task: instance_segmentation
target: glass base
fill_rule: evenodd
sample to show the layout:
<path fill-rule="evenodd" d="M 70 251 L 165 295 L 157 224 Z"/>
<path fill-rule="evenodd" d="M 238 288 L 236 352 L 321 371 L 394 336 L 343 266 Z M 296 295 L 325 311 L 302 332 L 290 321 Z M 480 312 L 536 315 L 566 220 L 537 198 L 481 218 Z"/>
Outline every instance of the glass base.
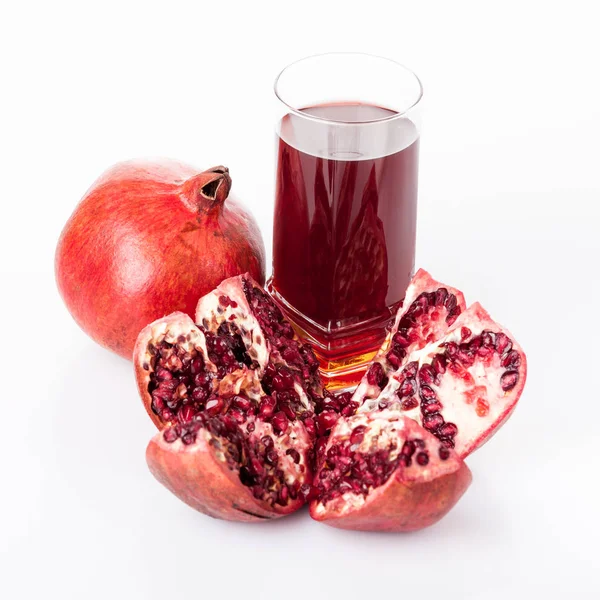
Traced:
<path fill-rule="evenodd" d="M 265 288 L 290 322 L 301 339 L 311 344 L 320 363 L 320 372 L 324 385 L 328 390 L 337 392 L 348 391 L 356 387 L 384 340 L 388 330 L 392 325 L 401 301 L 386 308 L 381 314 L 366 320 L 346 324 L 330 323 L 328 327 L 319 324 L 299 312 L 284 299 L 274 287 L 272 278 L 269 278 Z"/>

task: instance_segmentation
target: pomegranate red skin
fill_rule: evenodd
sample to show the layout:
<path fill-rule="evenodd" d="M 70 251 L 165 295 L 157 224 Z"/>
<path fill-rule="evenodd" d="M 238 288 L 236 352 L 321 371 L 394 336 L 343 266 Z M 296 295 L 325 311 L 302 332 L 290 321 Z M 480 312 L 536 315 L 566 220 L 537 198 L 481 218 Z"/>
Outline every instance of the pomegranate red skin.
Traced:
<path fill-rule="evenodd" d="M 216 457 L 215 449 L 200 436 L 194 444 L 186 447 L 180 441 L 170 444 L 164 441 L 162 431 L 151 439 L 146 451 L 146 460 L 152 474 L 177 497 L 194 509 L 212 517 L 232 521 L 257 522 L 284 516 L 298 510 L 304 502 L 301 498 L 290 500 L 286 506 L 272 506 L 255 498 L 248 487 L 242 485 L 236 472 L 231 470 Z"/>
<path fill-rule="evenodd" d="M 231 180 L 224 166 L 201 172 L 188 165 L 168 160 L 145 160 L 120 163 L 107 170 L 89 189 L 66 224 L 58 243 L 55 260 L 56 281 L 62 298 L 78 325 L 98 343 L 130 360 L 138 333 L 147 324 L 164 315 L 178 310 L 193 315 L 198 298 L 213 289 L 225 278 L 247 272 L 262 285 L 265 279 L 264 245 L 256 221 L 232 198 L 228 198 Z"/>
<path fill-rule="evenodd" d="M 358 509 L 348 512 L 330 512 L 321 515 L 315 511 L 316 501 L 311 502 L 310 513 L 312 518 L 325 524 L 337 528 L 364 531 L 397 532 L 408 532 L 418 530 L 433 525 L 446 515 L 458 501 L 472 481 L 472 475 L 466 464 L 462 463 L 458 470 L 429 482 L 401 482 L 396 474 L 381 488 L 374 491 L 366 503 Z"/>

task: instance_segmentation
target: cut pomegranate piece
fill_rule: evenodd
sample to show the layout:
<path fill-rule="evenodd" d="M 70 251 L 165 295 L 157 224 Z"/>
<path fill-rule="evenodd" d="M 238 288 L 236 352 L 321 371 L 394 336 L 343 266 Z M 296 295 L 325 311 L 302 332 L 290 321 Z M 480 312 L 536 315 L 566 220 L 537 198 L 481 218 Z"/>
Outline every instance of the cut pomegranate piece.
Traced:
<path fill-rule="evenodd" d="M 376 531 L 412 531 L 434 524 L 450 510 L 466 490 L 471 481 L 471 473 L 459 456 L 412 420 L 395 411 L 377 411 L 339 420 L 333 429 L 317 471 L 309 496 L 313 499 L 310 506 L 310 513 L 313 518 L 332 526 L 346 529 Z"/>
<path fill-rule="evenodd" d="M 464 310 L 466 306 L 463 294 L 459 290 L 435 280 L 425 270 L 419 269 L 407 289 L 403 305 L 398 311 L 394 324 L 371 365 L 358 387 L 353 400 L 359 404 L 370 398 L 375 398 L 386 385 L 391 374 L 407 362 L 407 357 L 413 352 L 438 339 L 444 335 Z"/>
<path fill-rule="evenodd" d="M 211 417 L 204 413 L 196 415 L 190 423 L 166 428 L 150 441 L 146 454 L 148 465 L 154 476 L 174 494 L 193 508 L 212 517 L 238 521 L 256 521 L 283 516 L 300 508 L 305 502 L 299 488 L 309 486 L 312 480 L 311 468 L 308 463 L 313 441 L 300 421 L 290 424 L 285 433 L 277 432 L 275 425 L 251 416 L 241 424 L 229 414 Z"/>
<path fill-rule="evenodd" d="M 189 316 L 183 313 L 174 313 L 147 326 L 139 335 L 134 354 L 135 369 L 138 388 L 147 412 L 157 427 L 190 420 L 193 416 L 206 408 L 208 402 L 217 395 L 228 399 L 241 393 L 258 402 L 263 392 L 256 371 L 247 366 L 247 355 L 240 353 L 234 336 L 215 336 L 198 328 Z"/>
<path fill-rule="evenodd" d="M 140 393 L 147 411 L 156 425 L 165 429 L 150 442 L 147 453 L 148 464 L 155 476 L 180 498 L 201 512 L 228 519 L 249 520 L 279 516 L 296 510 L 305 501 L 299 487 L 311 483 L 314 439 L 316 434 L 314 398 L 321 392 L 316 360 L 309 345 L 300 342 L 273 302 L 249 276 L 239 276 L 224 281 L 219 287 L 199 301 L 197 311 L 198 326 L 184 313 L 174 313 L 149 325 L 140 333 L 135 350 L 136 374 Z"/>
<path fill-rule="evenodd" d="M 459 456 L 465 457 L 492 437 L 513 411 L 524 387 L 527 371 L 525 354 L 512 335 L 492 319 L 478 302 L 460 315 L 449 332 L 442 338 L 418 351 L 413 352 L 408 358 L 409 362 L 390 378 L 389 382 L 377 397 L 365 401 L 358 412 L 367 412 L 384 407 L 397 410 L 414 419 L 448 446 L 454 447 Z"/>
<path fill-rule="evenodd" d="M 256 362 L 260 376 L 266 371 L 267 378 L 278 389 L 295 389 L 303 398 L 321 395 L 322 387 L 318 372 L 318 362 L 310 345 L 304 344 L 299 340 L 289 322 L 285 320 L 280 310 L 259 285 L 246 275 L 225 279 L 216 289 L 199 300 L 196 313 L 196 322 L 215 334 L 221 334 L 229 328 L 233 328 L 240 336 L 251 359 Z M 278 371 L 279 365 L 285 368 Z M 268 370 L 269 362 L 273 368 Z"/>

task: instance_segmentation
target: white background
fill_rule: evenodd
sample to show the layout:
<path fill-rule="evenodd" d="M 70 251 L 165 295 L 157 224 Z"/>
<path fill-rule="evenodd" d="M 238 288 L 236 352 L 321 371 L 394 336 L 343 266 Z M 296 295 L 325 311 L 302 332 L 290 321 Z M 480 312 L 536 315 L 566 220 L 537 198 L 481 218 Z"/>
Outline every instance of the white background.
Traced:
<path fill-rule="evenodd" d="M 598 270 L 600 210 L 600 36 L 592 2 L 427 2 L 331 1 L 275 2 L 37 2 L 13 1 L 0 7 L 0 245 L 2 322 L 0 404 L 3 425 L 0 437 L 0 595 L 4 598 L 440 598 L 481 599 L 543 597 L 599 598 L 599 515 Z M 235 191 L 255 213 L 270 244 L 274 148 L 272 82 L 281 67 L 303 55 L 332 50 L 358 50 L 392 57 L 414 68 L 425 85 L 425 128 L 422 139 L 417 264 L 465 292 L 468 301 L 478 300 L 516 335 L 529 356 L 529 379 L 520 404 L 510 423 L 468 462 L 475 481 L 457 507 L 436 527 L 406 536 L 342 532 L 311 521 L 305 512 L 261 526 L 220 522 L 193 512 L 159 485 L 147 471 L 143 451 L 154 430 L 136 394 L 131 365 L 93 344 L 73 323 L 55 290 L 52 257 L 60 230 L 82 194 L 102 170 L 118 160 L 145 155 L 168 155 L 208 167 L 222 162 L 231 168 Z"/>

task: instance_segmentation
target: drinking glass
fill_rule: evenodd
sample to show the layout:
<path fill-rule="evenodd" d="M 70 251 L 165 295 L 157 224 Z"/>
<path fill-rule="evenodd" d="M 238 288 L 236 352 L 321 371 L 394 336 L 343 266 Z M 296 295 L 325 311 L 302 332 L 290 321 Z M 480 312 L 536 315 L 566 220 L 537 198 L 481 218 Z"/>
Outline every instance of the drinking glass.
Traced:
<path fill-rule="evenodd" d="M 332 53 L 305 58 L 286 67 L 275 80 L 275 93 L 278 100 L 276 189 L 273 244 L 273 274 L 266 287 L 301 337 L 312 344 L 320 363 L 322 376 L 328 389 L 347 389 L 355 385 L 380 346 L 414 272 L 417 205 L 418 158 L 422 86 L 414 72 L 390 59 L 355 53 Z"/>

